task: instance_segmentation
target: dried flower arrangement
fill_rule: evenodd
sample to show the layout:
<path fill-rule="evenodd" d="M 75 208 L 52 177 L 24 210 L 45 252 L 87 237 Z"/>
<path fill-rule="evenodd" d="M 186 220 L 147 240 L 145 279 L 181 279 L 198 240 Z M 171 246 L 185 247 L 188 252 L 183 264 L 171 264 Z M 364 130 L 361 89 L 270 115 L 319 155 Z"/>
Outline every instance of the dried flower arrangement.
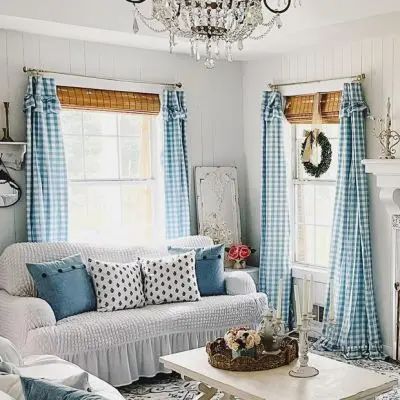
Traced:
<path fill-rule="evenodd" d="M 231 350 L 236 351 L 247 349 L 251 349 L 260 344 L 261 338 L 259 334 L 254 330 L 244 327 L 238 328 L 233 328 L 227 331 L 225 335 L 224 334 L 224 339 L 226 344 Z"/>

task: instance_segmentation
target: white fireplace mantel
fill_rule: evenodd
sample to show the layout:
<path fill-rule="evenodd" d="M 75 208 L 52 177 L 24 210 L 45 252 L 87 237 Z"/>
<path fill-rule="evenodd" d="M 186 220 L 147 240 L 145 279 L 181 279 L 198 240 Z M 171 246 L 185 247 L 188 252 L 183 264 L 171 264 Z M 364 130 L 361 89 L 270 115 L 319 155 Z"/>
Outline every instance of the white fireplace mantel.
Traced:
<path fill-rule="evenodd" d="M 389 215 L 392 216 L 400 213 L 400 159 L 366 159 L 361 162 L 365 165 L 366 172 L 373 174 L 377 177 L 377 185 L 380 190 L 380 198 L 384 204 Z"/>
<path fill-rule="evenodd" d="M 373 174 L 377 177 L 376 182 L 379 189 L 379 196 L 385 207 L 391 219 L 391 233 L 392 237 L 391 244 L 391 277 L 391 282 L 393 289 L 391 294 L 392 312 L 392 343 L 391 356 L 395 359 L 399 358 L 398 348 L 400 350 L 400 343 L 397 342 L 397 328 L 398 318 L 397 309 L 398 285 L 400 281 L 400 159 L 368 159 L 361 161 L 365 166 L 366 172 Z"/>

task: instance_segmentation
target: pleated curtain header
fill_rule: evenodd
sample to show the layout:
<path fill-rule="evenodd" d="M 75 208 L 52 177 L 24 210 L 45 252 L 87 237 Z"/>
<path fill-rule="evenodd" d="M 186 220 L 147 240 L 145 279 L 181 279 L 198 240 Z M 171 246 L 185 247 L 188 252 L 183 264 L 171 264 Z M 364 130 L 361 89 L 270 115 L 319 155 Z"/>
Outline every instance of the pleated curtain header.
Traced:
<path fill-rule="evenodd" d="M 316 123 L 335 124 L 339 123 L 339 119 L 342 91 L 336 91 L 334 92 L 320 93 L 303 95 L 287 96 L 284 111 L 286 118 L 290 123 L 297 124 Z"/>
<path fill-rule="evenodd" d="M 160 111 L 160 99 L 158 94 L 120 91 L 94 89 L 77 87 L 57 86 L 57 92 L 62 108 L 93 110 L 119 112 L 157 115 Z"/>

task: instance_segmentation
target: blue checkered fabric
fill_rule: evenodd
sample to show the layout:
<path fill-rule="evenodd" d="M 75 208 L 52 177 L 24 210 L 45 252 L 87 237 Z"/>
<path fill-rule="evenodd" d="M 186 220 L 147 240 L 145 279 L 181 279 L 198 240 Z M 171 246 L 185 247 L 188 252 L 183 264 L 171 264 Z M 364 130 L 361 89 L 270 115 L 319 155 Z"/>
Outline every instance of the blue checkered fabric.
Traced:
<path fill-rule="evenodd" d="M 171 239 L 190 235 L 189 191 L 188 165 L 186 129 L 187 121 L 187 111 L 184 91 L 177 91 L 165 90 L 163 98 L 164 138 L 164 163 L 165 197 L 166 233 L 167 239 Z"/>
<path fill-rule="evenodd" d="M 260 257 L 259 290 L 267 294 L 270 307 L 277 308 L 278 289 L 280 278 L 283 284 L 282 319 L 288 326 L 289 320 L 290 289 L 291 285 L 289 262 L 289 214 L 287 192 L 287 177 L 285 155 L 284 151 L 282 97 L 278 91 L 264 92 L 262 106 L 262 165 L 261 198 L 261 232 Z"/>
<path fill-rule="evenodd" d="M 57 96 L 55 83 L 53 79 L 41 77 L 30 77 L 24 103 L 24 109 L 26 117 L 27 133 L 26 175 L 27 179 L 27 231 L 28 241 L 35 242 L 50 242 L 67 240 L 68 232 L 68 188 L 63 139 L 59 119 L 60 104 Z"/>
<path fill-rule="evenodd" d="M 352 359 L 363 358 L 382 359 L 382 347 L 374 298 L 368 210 L 368 194 L 367 177 L 361 162 L 365 157 L 365 118 L 368 111 L 368 107 L 364 100 L 361 84 L 357 83 L 345 84 L 343 95 L 340 115 L 341 119 L 340 128 L 338 166 L 338 173 L 330 256 L 330 274 L 334 284 L 334 301 L 336 313 L 336 325 L 324 324 L 323 335 L 317 346 L 330 351 L 338 350 L 344 353 L 345 357 Z M 327 321 L 331 304 L 332 288 L 329 286 L 325 317 Z"/>

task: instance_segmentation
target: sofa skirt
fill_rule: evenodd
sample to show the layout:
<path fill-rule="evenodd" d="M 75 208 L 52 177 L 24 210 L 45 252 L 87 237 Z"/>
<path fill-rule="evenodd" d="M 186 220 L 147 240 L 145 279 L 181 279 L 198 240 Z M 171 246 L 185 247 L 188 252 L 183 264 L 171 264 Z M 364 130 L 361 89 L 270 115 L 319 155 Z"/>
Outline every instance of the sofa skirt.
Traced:
<path fill-rule="evenodd" d="M 125 344 L 110 348 L 95 350 L 83 353 L 68 355 L 69 354 L 61 355 L 61 357 L 79 366 L 83 369 L 116 387 L 127 385 L 137 380 L 141 377 L 152 377 L 161 372 L 167 373 L 172 371 L 165 368 L 159 361 L 160 356 L 171 354 L 205 346 L 207 342 L 223 336 L 229 327 L 211 330 L 194 332 L 173 333 L 146 339 L 132 343 Z"/>

